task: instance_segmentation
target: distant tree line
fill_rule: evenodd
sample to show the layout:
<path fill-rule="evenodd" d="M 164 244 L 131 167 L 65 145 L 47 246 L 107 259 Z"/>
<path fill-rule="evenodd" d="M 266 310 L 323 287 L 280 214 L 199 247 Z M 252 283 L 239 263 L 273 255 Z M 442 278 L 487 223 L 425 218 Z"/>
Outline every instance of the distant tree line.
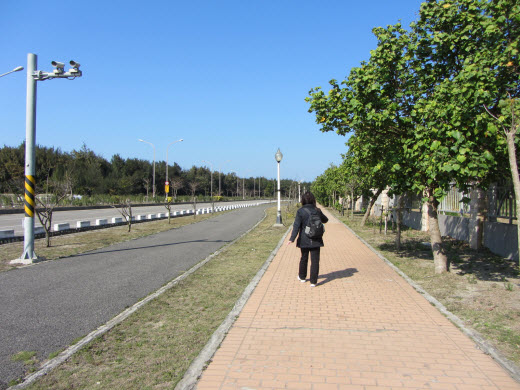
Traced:
<path fill-rule="evenodd" d="M 37 192 L 41 194 L 49 191 L 51 187 L 66 182 L 71 189 L 71 194 L 92 196 L 97 195 L 147 195 L 152 196 L 152 182 L 153 162 L 135 158 L 123 158 L 116 153 L 109 161 L 83 145 L 81 149 L 70 152 L 63 152 L 60 148 L 36 146 L 36 174 Z M 170 196 L 192 196 L 194 187 L 196 196 L 210 196 L 211 186 L 211 172 L 209 168 L 193 166 L 189 169 L 182 169 L 176 162 L 168 167 L 170 187 Z M 262 177 L 237 177 L 236 173 L 221 173 L 220 178 L 221 197 L 275 197 L 275 180 Z M 4 146 L 0 151 L 0 193 L 12 193 L 14 185 L 23 189 L 25 144 L 23 143 L 17 147 Z M 166 165 L 165 161 L 156 161 L 155 166 L 156 197 L 165 199 Z M 281 196 L 296 198 L 298 194 L 298 185 L 296 181 L 284 179 L 281 183 Z M 213 171 L 213 196 L 219 196 L 219 171 Z M 301 190 L 310 188 L 310 183 L 301 183 Z"/>

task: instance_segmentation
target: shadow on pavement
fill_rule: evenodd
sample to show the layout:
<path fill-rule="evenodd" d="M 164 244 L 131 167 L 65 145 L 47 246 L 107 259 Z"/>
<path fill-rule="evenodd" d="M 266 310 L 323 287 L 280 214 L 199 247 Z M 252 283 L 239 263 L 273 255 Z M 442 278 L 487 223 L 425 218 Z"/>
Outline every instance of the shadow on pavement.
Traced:
<path fill-rule="evenodd" d="M 335 271 L 327 274 L 321 275 L 319 277 L 320 279 L 324 278 L 326 280 L 323 280 L 319 281 L 317 285 L 322 285 L 336 279 L 341 279 L 351 277 L 356 273 L 359 271 L 355 268 L 347 268 L 347 269 L 340 271 Z"/>

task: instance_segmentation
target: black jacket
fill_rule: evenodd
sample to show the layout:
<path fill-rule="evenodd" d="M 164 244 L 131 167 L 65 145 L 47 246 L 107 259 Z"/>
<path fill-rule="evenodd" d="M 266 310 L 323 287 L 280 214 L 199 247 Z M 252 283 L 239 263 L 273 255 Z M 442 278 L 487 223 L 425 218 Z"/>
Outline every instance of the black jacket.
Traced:
<path fill-rule="evenodd" d="M 322 223 L 326 223 L 328 219 L 321 211 L 319 208 L 317 208 L 312 204 L 307 204 L 300 208 L 297 212 L 293 226 L 293 229 L 289 240 L 293 243 L 298 233 L 299 235 L 296 244 L 298 248 L 315 248 L 324 246 L 323 239 L 310 239 L 307 235 L 303 233 L 303 229 L 307 224 L 310 214 L 303 209 L 317 209 L 320 216 Z"/>

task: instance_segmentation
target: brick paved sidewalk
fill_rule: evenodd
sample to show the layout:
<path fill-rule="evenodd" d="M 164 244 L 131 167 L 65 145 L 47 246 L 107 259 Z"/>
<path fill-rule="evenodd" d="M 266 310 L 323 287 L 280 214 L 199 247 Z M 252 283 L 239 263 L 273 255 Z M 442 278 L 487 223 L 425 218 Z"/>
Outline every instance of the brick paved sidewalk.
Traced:
<path fill-rule="evenodd" d="M 297 280 L 299 250 L 294 245 L 282 246 L 198 383 L 197 390 L 234 389 L 248 390 L 255 389 L 440 389 L 444 390 L 457 389 L 520 389 L 520 385 L 490 357 L 477 349 L 475 343 L 460 331 L 423 297 L 331 215 L 327 214 L 330 220 L 326 227 L 325 246 L 322 250 L 318 287 L 311 288 L 309 282 L 301 283 Z"/>

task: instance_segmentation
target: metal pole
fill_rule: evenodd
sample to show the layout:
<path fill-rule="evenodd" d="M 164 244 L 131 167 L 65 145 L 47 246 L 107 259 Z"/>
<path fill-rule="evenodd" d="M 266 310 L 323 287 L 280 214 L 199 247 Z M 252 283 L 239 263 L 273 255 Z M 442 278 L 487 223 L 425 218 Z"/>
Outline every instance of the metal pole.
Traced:
<path fill-rule="evenodd" d="M 220 197 L 221 193 L 221 168 L 220 166 L 219 173 L 219 190 L 218 194 Z"/>
<path fill-rule="evenodd" d="M 20 71 L 24 69 L 24 68 L 20 66 L 10 71 L 0 75 L 0 77 L 1 77 L 5 76 L 14 72 L 16 72 Z"/>
<path fill-rule="evenodd" d="M 154 150 L 154 154 L 153 169 L 153 193 L 152 195 L 155 202 L 155 196 L 156 198 L 155 191 L 155 162 L 156 154 L 155 147 L 156 146 L 152 145 Z"/>
<path fill-rule="evenodd" d="M 243 200 L 245 200 L 245 183 L 244 182 L 245 178 L 243 178 Z"/>
<path fill-rule="evenodd" d="M 281 209 L 281 204 L 280 185 L 280 162 L 278 162 L 277 167 L 277 178 L 278 176 L 277 184 L 278 182 L 277 187 L 278 194 L 277 217 L 276 224 L 280 225 L 282 224 Z"/>
<path fill-rule="evenodd" d="M 32 77 L 37 67 L 37 56 L 29 52 L 27 62 L 27 86 L 26 109 L 26 139 L 25 162 L 25 205 L 24 234 L 24 251 L 20 259 L 25 263 L 32 263 L 37 257 L 34 251 L 34 218 L 36 202 L 35 197 L 35 145 L 36 119 L 37 81 Z"/>
<path fill-rule="evenodd" d="M 169 144 L 167 148 L 166 159 L 166 176 L 165 183 L 168 182 L 169 182 L 168 175 L 168 150 Z M 168 197 L 168 193 L 166 193 L 165 195 L 166 197 L 166 201 Z"/>

